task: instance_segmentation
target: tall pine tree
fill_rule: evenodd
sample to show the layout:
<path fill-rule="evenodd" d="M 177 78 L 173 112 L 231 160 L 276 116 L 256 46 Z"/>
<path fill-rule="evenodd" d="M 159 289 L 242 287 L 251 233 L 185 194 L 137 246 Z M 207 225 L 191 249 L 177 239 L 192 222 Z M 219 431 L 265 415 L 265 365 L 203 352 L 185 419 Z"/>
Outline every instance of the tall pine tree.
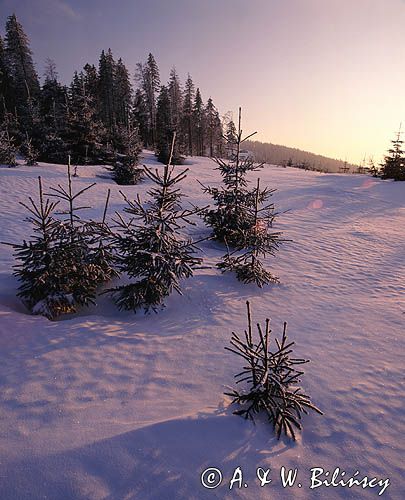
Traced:
<path fill-rule="evenodd" d="M 58 82 L 58 75 L 55 63 L 51 60 L 47 58 L 44 76 L 44 83 L 41 90 L 40 107 L 41 113 L 47 133 L 53 132 L 58 134 L 64 128 L 66 117 L 66 97 L 67 89 Z"/>
<path fill-rule="evenodd" d="M 137 89 L 135 93 L 132 112 L 131 117 L 132 125 L 138 128 L 140 138 L 142 142 L 143 146 L 148 147 L 148 113 L 146 104 L 145 99 L 143 93 L 141 89 Z"/>
<path fill-rule="evenodd" d="M 174 132 L 171 116 L 170 101 L 170 96 L 169 91 L 166 86 L 162 85 L 157 104 L 157 114 L 156 118 L 157 132 L 157 141 L 156 152 L 159 161 L 165 164 L 168 163 L 171 150 L 172 137 Z M 177 164 L 181 163 L 182 159 L 175 145 L 172 154 L 172 159 L 171 157 L 172 164 Z"/>
<path fill-rule="evenodd" d="M 11 14 L 8 18 L 6 25 L 6 35 L 5 39 L 6 43 L 6 57 L 9 70 L 13 83 L 13 87 L 15 95 L 15 102 L 17 113 L 21 123 L 22 119 L 26 118 L 29 113 L 30 101 L 34 102 L 39 98 L 40 88 L 38 77 L 34 65 L 28 37 L 24 31 L 22 26 L 18 21 L 15 14 Z"/>
<path fill-rule="evenodd" d="M 98 119 L 96 106 L 93 100 L 86 90 L 84 74 L 76 72 L 69 90 L 69 107 L 66 136 L 65 136 L 69 151 L 75 163 L 90 163 L 99 162 L 103 155 L 104 149 L 102 144 L 105 134 L 105 130 L 102 124 Z"/>
<path fill-rule="evenodd" d="M 193 134 L 194 144 L 194 150 L 197 156 L 204 156 L 205 152 L 205 116 L 203 103 L 199 87 L 197 89 L 193 106 L 193 126 L 194 130 Z"/>
<path fill-rule="evenodd" d="M 116 124 L 114 111 L 115 101 L 114 90 L 115 68 L 115 63 L 111 49 L 108 49 L 107 53 L 103 50 L 100 57 L 99 64 L 99 76 L 98 80 L 99 88 L 100 118 L 109 133 L 112 134 L 114 128 Z"/>
<path fill-rule="evenodd" d="M 157 133 L 156 128 L 156 113 L 157 109 L 156 102 L 160 87 L 160 76 L 158 66 L 153 55 L 150 52 L 146 63 L 137 63 L 136 79 L 138 82 L 142 91 L 148 114 L 148 145 L 154 148 L 156 144 Z"/>
<path fill-rule="evenodd" d="M 172 130 L 179 133 L 179 129 L 181 121 L 182 107 L 182 94 L 181 85 L 179 77 L 175 68 L 173 67 L 170 72 L 168 87 L 170 106 L 170 125 Z"/>
<path fill-rule="evenodd" d="M 123 126 L 127 128 L 129 125 L 129 119 L 131 111 L 132 97 L 132 89 L 129 76 L 129 73 L 121 58 L 117 62 L 115 67 L 114 86 L 115 119 L 117 126 Z"/>
<path fill-rule="evenodd" d="M 13 112 L 15 105 L 14 100 L 15 96 L 13 90 L 13 84 L 7 61 L 5 47 L 4 42 L 2 37 L 0 35 L 0 121 L 5 120 L 7 113 Z"/>
<path fill-rule="evenodd" d="M 190 157 L 193 155 L 193 107 L 195 95 L 194 92 L 194 83 L 189 73 L 187 79 L 185 83 L 185 87 L 183 97 L 183 108 L 181 126 L 181 139 L 184 145 L 184 149 Z"/>
<path fill-rule="evenodd" d="M 206 139 L 208 146 L 208 154 L 211 158 L 214 157 L 222 157 L 223 147 L 222 126 L 219 114 L 213 102 L 212 98 L 209 98 L 206 105 L 205 110 Z"/>

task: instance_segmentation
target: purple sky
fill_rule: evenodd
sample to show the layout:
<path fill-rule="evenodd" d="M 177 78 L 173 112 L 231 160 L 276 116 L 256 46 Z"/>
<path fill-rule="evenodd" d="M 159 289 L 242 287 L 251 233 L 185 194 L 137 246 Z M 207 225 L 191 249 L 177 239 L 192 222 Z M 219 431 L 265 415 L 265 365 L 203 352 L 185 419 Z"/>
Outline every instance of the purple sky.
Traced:
<path fill-rule="evenodd" d="M 103 0 L 1 0 L 0 13 L 3 27 L 8 15 L 15 11 L 30 38 L 38 71 L 42 73 L 45 57 L 55 59 L 62 82 L 70 82 L 73 71 L 88 62 L 97 64 L 101 50 L 110 47 L 117 58 L 121 56 L 133 74 L 137 62 L 144 60 L 150 51 L 154 54 L 160 67 L 162 80 L 166 81 L 171 66 L 175 65 L 183 80 L 189 71 L 206 99 L 211 95 L 222 114 L 232 109 L 235 115 L 239 105 L 243 106 L 245 131 L 258 130 L 257 139 L 292 146 L 356 162 L 369 155 L 379 161 L 399 123 L 405 119 L 405 0 L 120 0 L 115 2 Z"/>

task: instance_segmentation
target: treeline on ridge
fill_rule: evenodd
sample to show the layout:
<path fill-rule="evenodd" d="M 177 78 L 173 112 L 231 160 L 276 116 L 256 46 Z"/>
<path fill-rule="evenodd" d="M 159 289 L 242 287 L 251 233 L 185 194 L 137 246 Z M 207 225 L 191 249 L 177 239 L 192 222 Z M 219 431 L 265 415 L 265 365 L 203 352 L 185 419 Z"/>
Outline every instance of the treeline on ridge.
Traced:
<path fill-rule="evenodd" d="M 155 150 L 162 163 L 167 161 L 173 130 L 177 133 L 176 150 L 173 156 L 174 163 L 181 162 L 182 155 L 222 156 L 224 144 L 222 123 L 218 111 L 211 98 L 204 102 L 200 91 L 189 74 L 183 86 L 175 67 L 171 69 L 168 83 L 162 83 L 158 66 L 154 57 L 151 53 L 145 62 L 137 64 L 134 76 L 136 87 L 132 86 L 130 73 L 121 58 L 115 59 L 110 49 L 101 52 L 98 66 L 87 63 L 80 72 L 75 71 L 70 85 L 64 85 L 59 81 L 55 62 L 47 60 L 42 86 L 36 71 L 28 37 L 14 14 L 7 19 L 4 41 L 0 36 L 0 147 L 1 163 L 15 163 L 15 155 L 18 151 L 33 163 L 38 160 L 65 164 L 69 154 L 73 163 L 111 163 L 117 155 L 125 155 L 138 146 Z"/>

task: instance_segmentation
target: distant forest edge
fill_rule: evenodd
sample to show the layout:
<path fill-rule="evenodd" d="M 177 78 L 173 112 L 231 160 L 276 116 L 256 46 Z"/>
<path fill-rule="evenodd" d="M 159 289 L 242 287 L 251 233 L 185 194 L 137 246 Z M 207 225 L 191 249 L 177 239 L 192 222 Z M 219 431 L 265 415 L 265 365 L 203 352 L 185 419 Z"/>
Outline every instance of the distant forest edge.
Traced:
<path fill-rule="evenodd" d="M 4 41 L 0 35 L 0 163 L 12 165 L 16 163 L 16 154 L 20 152 L 32 165 L 38 160 L 65 164 L 69 154 L 73 163 L 95 164 L 100 163 L 110 164 L 129 156 L 132 162 L 136 161 L 136 151 L 143 146 L 154 150 L 162 162 L 167 161 L 174 130 L 177 134 L 176 147 L 173 156 L 174 162 L 181 162 L 183 155 L 218 156 L 226 155 L 224 134 L 235 134 L 235 126 L 230 118 L 225 124 L 211 98 L 203 102 L 201 93 L 189 74 L 183 85 L 175 68 L 171 69 L 168 80 L 162 81 L 158 65 L 153 55 L 149 54 L 145 62 L 137 63 L 133 73 L 129 71 L 121 58 L 115 58 L 110 49 L 101 52 L 97 66 L 88 62 L 80 71 L 75 71 L 70 86 L 60 82 L 55 61 L 47 60 L 42 83 L 36 70 L 29 40 L 21 24 L 14 14 L 7 18 Z"/>
<path fill-rule="evenodd" d="M 349 169 L 348 171 L 354 172 L 358 169 L 357 165 L 347 163 L 341 160 L 334 159 L 313 153 L 290 147 L 257 141 L 246 141 L 244 144 L 246 148 L 252 152 L 256 161 L 271 164 L 283 166 L 291 165 L 318 171 L 331 172 L 340 172 Z"/>
<path fill-rule="evenodd" d="M 75 71 L 70 86 L 60 83 L 55 62 L 47 58 L 42 84 L 36 70 L 28 36 L 14 14 L 7 18 L 4 40 L 0 35 L 0 165 L 16 166 L 18 153 L 24 157 L 28 165 L 35 165 L 38 160 L 54 163 L 66 163 L 69 156 L 74 164 L 100 164 L 113 165 L 118 176 L 136 175 L 131 171 L 137 164 L 142 147 L 154 150 L 160 162 L 166 163 L 171 155 L 173 164 L 182 163 L 185 156 L 233 157 L 237 138 L 237 130 L 230 111 L 221 116 L 211 97 L 203 101 L 202 93 L 189 74 L 183 84 L 174 66 L 171 70 L 168 78 L 163 84 L 157 62 L 151 52 L 144 62 L 137 63 L 132 75 L 121 58 L 115 59 L 110 49 L 101 52 L 97 66 L 88 63 L 79 71 Z M 294 148 L 255 141 L 246 141 L 242 147 L 253 153 L 255 161 L 324 172 L 367 173 L 397 180 L 405 180 L 405 154 L 400 130 L 382 163 L 376 167 L 371 157 L 366 167 L 366 159 L 358 166 Z M 175 148 L 171 151 L 173 134 L 176 133 Z"/>

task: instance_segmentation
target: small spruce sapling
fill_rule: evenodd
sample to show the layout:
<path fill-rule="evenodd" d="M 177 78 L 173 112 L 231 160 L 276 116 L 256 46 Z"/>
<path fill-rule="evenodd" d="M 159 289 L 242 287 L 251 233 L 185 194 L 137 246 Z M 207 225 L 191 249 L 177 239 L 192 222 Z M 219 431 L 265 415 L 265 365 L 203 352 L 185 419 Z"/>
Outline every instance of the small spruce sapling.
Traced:
<path fill-rule="evenodd" d="M 141 146 L 137 129 L 135 128 L 131 129 L 129 128 L 122 132 L 122 137 L 124 152 L 123 154 L 116 154 L 113 166 L 108 168 L 112 173 L 112 177 L 115 182 L 120 185 L 134 185 L 140 182 L 143 175 L 143 169 L 139 167 L 139 155 L 141 151 Z"/>
<path fill-rule="evenodd" d="M 379 173 L 379 169 L 378 166 L 376 166 L 372 157 L 369 158 L 368 167 L 368 173 L 374 177 L 378 177 Z"/>
<path fill-rule="evenodd" d="M 8 132 L 7 129 L 2 128 L 0 131 L 0 164 L 6 165 L 10 167 L 14 167 L 17 165 L 16 156 L 16 148 L 13 141 Z"/>
<path fill-rule="evenodd" d="M 117 273 L 113 266 L 113 253 L 110 246 L 103 241 L 109 231 L 105 221 L 109 197 L 108 193 L 102 221 L 101 223 L 83 221 L 76 212 L 86 207 L 75 206 L 76 199 L 95 184 L 88 186 L 73 194 L 72 179 L 69 161 L 68 166 L 68 189 L 58 184 L 57 188 L 49 188 L 52 192 L 48 196 L 57 197 L 56 203 L 44 198 L 41 179 L 39 176 L 39 204 L 29 197 L 30 205 L 22 204 L 31 214 L 27 219 L 33 226 L 34 234 L 31 241 L 11 245 L 15 250 L 15 255 L 18 262 L 15 266 L 15 274 L 21 283 L 18 294 L 31 312 L 54 320 L 59 315 L 77 311 L 77 307 L 95 303 L 96 290 L 98 286 L 116 276 Z M 68 204 L 68 209 L 61 212 L 54 211 L 61 201 Z M 66 220 L 59 220 L 55 215 L 67 215 Z"/>
<path fill-rule="evenodd" d="M 189 219 L 201 209 L 181 209 L 180 202 L 183 195 L 177 185 L 186 178 L 187 169 L 175 174 L 170 155 L 162 174 L 145 167 L 145 175 L 156 185 L 148 193 L 151 198 L 148 204 L 143 205 L 139 196 L 133 202 L 121 193 L 127 205 L 124 210 L 131 217 L 127 220 L 117 212 L 117 221 L 118 231 L 113 238 L 118 260 L 118 268 L 131 279 L 131 283 L 108 290 L 112 295 L 119 309 L 131 310 L 135 311 L 140 308 L 156 310 L 162 305 L 165 298 L 175 290 L 181 295 L 180 280 L 192 276 L 195 269 L 202 261 L 194 255 L 198 249 L 192 240 L 183 238 L 180 231 L 186 224 L 195 224 Z M 173 152 L 175 139 L 174 133 L 171 151 Z"/>
<path fill-rule="evenodd" d="M 116 272 L 111 265 L 113 259 L 110 248 L 101 241 L 106 229 L 105 217 L 108 203 L 107 199 L 102 222 L 97 224 L 81 220 L 76 212 L 84 208 L 75 206 L 75 200 L 94 185 L 87 186 L 74 195 L 72 188 L 72 179 L 69 162 L 68 169 L 68 188 L 66 189 L 60 185 L 56 188 L 50 188 L 52 192 L 49 196 L 57 197 L 56 203 L 44 198 L 41 178 L 39 176 L 39 204 L 29 197 L 30 204 L 19 203 L 31 213 L 27 220 L 33 225 L 34 235 L 30 241 L 11 245 L 15 250 L 15 256 L 18 262 L 15 266 L 15 274 L 20 282 L 18 294 L 32 313 L 42 315 L 50 319 L 54 319 L 61 314 L 75 312 L 78 306 L 87 305 L 95 302 L 96 289 L 99 285 L 115 276 Z M 61 201 L 68 203 L 68 209 L 58 214 L 68 215 L 66 220 L 59 220 L 55 210 Z"/>
<path fill-rule="evenodd" d="M 25 141 L 22 143 L 21 148 L 21 154 L 23 155 L 25 159 L 26 165 L 30 166 L 34 166 L 38 164 L 37 162 L 39 154 L 38 154 L 37 150 L 33 146 L 31 138 L 27 135 Z"/>
<path fill-rule="evenodd" d="M 294 343 L 289 341 L 286 332 L 287 326 L 285 322 L 281 340 L 275 339 L 275 346 L 271 350 L 270 341 L 270 320 L 266 319 L 264 328 L 257 322 L 258 340 L 254 339 L 250 304 L 247 300 L 247 311 L 248 327 L 242 338 L 233 332 L 230 343 L 232 347 L 225 347 L 225 349 L 243 358 L 246 363 L 242 371 L 235 376 L 236 384 L 244 382 L 248 384 L 247 391 L 235 390 L 225 394 L 233 398 L 232 403 L 240 404 L 244 408 L 233 412 L 253 421 L 255 414 L 262 412 L 266 414 L 278 437 L 283 433 L 291 436 L 295 441 L 295 429 L 301 430 L 302 413 L 307 414 L 310 409 L 322 415 L 321 411 L 316 407 L 298 385 L 304 372 L 295 367 L 309 362 L 309 360 L 290 357 Z"/>
<path fill-rule="evenodd" d="M 405 181 L 405 152 L 403 149 L 403 145 L 404 141 L 400 139 L 402 133 L 400 128 L 395 139 L 391 141 L 392 145 L 384 159 L 384 163 L 381 164 L 381 169 L 380 171 L 382 179 L 392 179 L 398 181 Z"/>
<path fill-rule="evenodd" d="M 248 155 L 242 159 L 240 153 L 243 142 L 253 136 L 256 132 L 243 138 L 241 126 L 241 110 L 239 107 L 239 115 L 238 130 L 235 138 L 224 137 L 225 140 L 232 141 L 230 145 L 234 151 L 232 159 L 228 162 L 218 158 L 214 158 L 223 179 L 223 185 L 219 187 L 203 187 L 204 192 L 211 194 L 215 207 L 204 210 L 203 215 L 205 222 L 213 229 L 213 238 L 235 248 L 246 248 L 251 231 L 255 224 L 254 217 L 254 208 L 257 197 L 257 190 L 248 188 L 247 173 L 263 168 L 263 163 L 255 165 L 253 159 Z M 258 204 L 265 203 L 275 190 L 266 189 L 260 191 L 258 195 Z"/>
<path fill-rule="evenodd" d="M 205 192 L 209 193 L 213 199 L 215 208 L 206 209 L 203 213 L 206 223 L 212 227 L 214 239 L 224 242 L 229 250 L 217 266 L 223 271 L 234 271 L 241 282 L 248 283 L 255 282 L 260 288 L 265 284 L 279 282 L 277 278 L 264 268 L 260 258 L 275 254 L 282 242 L 281 233 L 271 231 L 273 222 L 276 217 L 274 210 L 274 204 L 267 202 L 276 190 L 267 188 L 261 189 L 259 179 L 256 188 L 250 189 L 248 185 L 247 174 L 258 169 L 262 168 L 263 164 L 255 165 L 251 155 L 246 155 L 241 160 L 241 144 L 255 134 L 243 138 L 241 126 L 241 108 L 239 111 L 238 130 L 226 137 L 229 147 L 233 150 L 232 159 L 228 162 L 221 159 L 215 159 L 223 179 L 223 185 L 219 187 L 203 187 Z"/>
<path fill-rule="evenodd" d="M 70 297 L 66 296 L 61 285 L 59 273 L 61 247 L 57 236 L 59 228 L 59 223 L 54 217 L 54 211 L 59 202 L 53 202 L 44 198 L 41 177 L 38 177 L 39 193 L 39 204 L 29 197 L 29 204 L 19 202 L 30 214 L 26 220 L 33 225 L 33 235 L 30 241 L 25 241 L 21 244 L 9 244 L 15 249 L 15 257 L 18 262 L 14 267 L 14 275 L 18 278 L 20 285 L 17 294 L 29 310 L 34 314 L 40 314 L 52 319 L 62 311 L 68 309 L 71 304 Z"/>
<path fill-rule="evenodd" d="M 59 226 L 58 237 L 63 253 L 63 260 L 60 264 L 60 275 L 64 282 L 66 292 L 71 298 L 71 309 L 63 312 L 75 312 L 77 305 L 86 306 L 95 303 L 96 292 L 98 285 L 110 279 L 115 272 L 104 258 L 103 247 L 99 248 L 100 244 L 100 229 L 105 229 L 105 214 L 101 224 L 97 226 L 92 222 L 87 222 L 80 217 L 77 212 L 91 207 L 85 206 L 76 206 L 76 200 L 96 184 L 94 183 L 73 194 L 71 169 L 69 161 L 67 176 L 68 184 L 67 189 L 59 184 L 56 188 L 50 187 L 50 195 L 67 204 L 67 209 L 58 214 L 67 216 Z M 108 195 L 104 213 L 106 213 L 108 201 Z"/>
<path fill-rule="evenodd" d="M 260 189 L 260 178 L 257 183 L 254 207 L 245 207 L 249 217 L 253 220 L 251 227 L 247 230 L 244 244 L 245 248 L 241 250 L 237 249 L 231 252 L 228 247 L 228 252 L 217 265 L 222 272 L 229 271 L 235 272 L 238 279 L 244 283 L 256 283 L 260 288 L 266 284 L 279 282 L 278 278 L 272 275 L 263 265 L 260 258 L 269 255 L 274 255 L 283 240 L 280 239 L 281 233 L 269 231 L 276 216 L 273 204 L 259 207 L 259 201 L 261 193 L 263 193 Z"/>

